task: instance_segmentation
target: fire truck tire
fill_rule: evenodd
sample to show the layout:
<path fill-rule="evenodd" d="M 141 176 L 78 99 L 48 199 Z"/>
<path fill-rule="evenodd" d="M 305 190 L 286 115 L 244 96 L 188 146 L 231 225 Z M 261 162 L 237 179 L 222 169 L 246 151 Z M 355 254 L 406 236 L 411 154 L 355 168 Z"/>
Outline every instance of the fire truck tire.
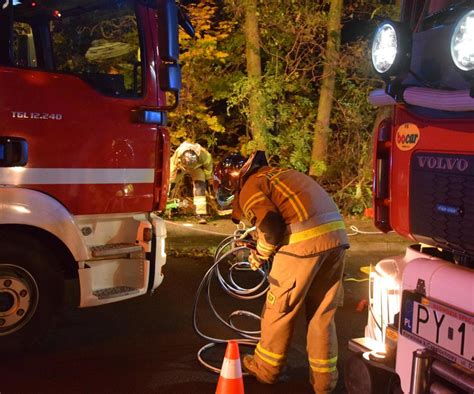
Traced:
<path fill-rule="evenodd" d="M 64 279 L 54 258 L 44 245 L 34 238 L 28 235 L 19 233 L 15 234 L 0 231 L 0 348 L 12 351 L 20 351 L 44 343 L 48 332 L 54 321 L 54 315 L 62 300 L 64 291 Z"/>
<path fill-rule="evenodd" d="M 396 389 L 395 374 L 383 369 L 370 365 L 363 359 L 362 354 L 352 354 L 347 360 L 344 367 L 344 380 L 346 389 L 349 394 L 379 394 L 386 393 L 386 394 L 399 393 Z"/>

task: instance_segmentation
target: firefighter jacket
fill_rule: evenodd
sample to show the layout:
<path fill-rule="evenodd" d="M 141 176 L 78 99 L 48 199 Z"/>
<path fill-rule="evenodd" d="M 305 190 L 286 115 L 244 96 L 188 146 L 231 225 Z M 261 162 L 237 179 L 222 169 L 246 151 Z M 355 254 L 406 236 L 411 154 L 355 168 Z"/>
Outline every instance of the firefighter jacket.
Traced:
<path fill-rule="evenodd" d="M 278 251 L 297 256 L 308 256 L 320 253 L 340 246 L 348 247 L 349 245 L 342 218 L 333 200 L 320 185 L 309 176 L 294 170 L 269 167 L 261 167 L 246 180 L 233 202 L 233 220 L 240 220 L 244 218 L 258 229 L 257 252 L 260 257 L 266 259 Z"/>
<path fill-rule="evenodd" d="M 190 172 L 193 177 L 193 180 L 198 180 L 207 181 L 212 179 L 213 167 L 213 163 L 211 154 L 207 150 L 197 143 L 183 142 L 176 150 L 172 156 L 170 160 L 170 181 L 171 183 L 175 182 L 178 171 L 183 169 L 180 163 L 181 156 L 185 151 L 190 150 L 194 151 L 198 157 L 198 163 Z M 201 170 L 205 179 L 194 179 L 193 172 L 197 178 L 202 178 Z"/>

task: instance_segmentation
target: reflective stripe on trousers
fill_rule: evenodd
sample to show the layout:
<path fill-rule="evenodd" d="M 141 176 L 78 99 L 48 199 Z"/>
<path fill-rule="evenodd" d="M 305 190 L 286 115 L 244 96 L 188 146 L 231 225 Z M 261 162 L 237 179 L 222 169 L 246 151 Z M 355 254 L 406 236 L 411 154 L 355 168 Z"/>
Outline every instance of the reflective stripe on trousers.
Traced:
<path fill-rule="evenodd" d="M 336 370 L 337 366 L 337 361 L 338 357 L 336 355 L 335 357 L 328 359 L 314 359 L 310 357 L 309 358 L 309 363 L 311 368 L 313 372 L 320 373 L 328 373 L 333 372 Z"/>
<path fill-rule="evenodd" d="M 281 371 L 285 361 L 297 316 L 300 310 L 305 308 L 307 324 L 307 345 L 308 357 L 312 359 L 311 380 L 314 381 L 313 387 L 316 392 L 323 392 L 333 390 L 337 382 L 337 339 L 335 330 L 334 317 L 337 307 L 341 303 L 344 248 L 340 247 L 311 257 L 299 257 L 276 253 L 269 277 L 270 286 L 269 293 L 272 297 L 267 297 L 261 321 L 261 339 L 255 351 L 255 362 L 260 377 L 265 381 L 274 381 Z M 329 360 L 326 364 L 321 360 Z"/>
<path fill-rule="evenodd" d="M 197 215 L 206 215 L 207 213 L 207 207 L 206 196 L 194 196 L 193 201 L 193 202 L 195 206 L 195 211 Z"/>
<path fill-rule="evenodd" d="M 257 356 L 263 361 L 268 364 L 272 366 L 277 367 L 284 364 L 285 359 L 285 355 L 271 352 L 263 348 L 259 342 L 255 350 L 255 355 Z"/>

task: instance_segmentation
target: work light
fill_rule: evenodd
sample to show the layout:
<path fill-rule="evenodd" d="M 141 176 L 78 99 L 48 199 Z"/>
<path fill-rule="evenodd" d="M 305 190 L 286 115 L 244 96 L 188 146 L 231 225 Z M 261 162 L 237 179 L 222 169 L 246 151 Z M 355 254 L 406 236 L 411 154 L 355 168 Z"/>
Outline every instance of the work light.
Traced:
<path fill-rule="evenodd" d="M 410 41 L 409 36 L 405 34 L 400 24 L 392 21 L 384 21 L 377 29 L 375 33 L 372 45 L 372 63 L 375 71 L 383 77 L 388 77 L 396 75 L 399 71 L 403 71 L 407 64 L 409 57 L 409 47 Z"/>
<path fill-rule="evenodd" d="M 458 22 L 454 30 L 451 40 L 451 55 L 456 67 L 465 72 L 474 72 L 474 9 L 473 9 L 463 15 Z"/>

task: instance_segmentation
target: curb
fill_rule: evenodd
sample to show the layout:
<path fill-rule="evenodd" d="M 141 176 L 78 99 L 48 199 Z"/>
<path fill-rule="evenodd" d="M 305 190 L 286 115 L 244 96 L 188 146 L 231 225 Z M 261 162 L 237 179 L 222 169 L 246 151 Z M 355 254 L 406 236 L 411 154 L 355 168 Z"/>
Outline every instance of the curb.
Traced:
<path fill-rule="evenodd" d="M 221 240 L 232 234 L 236 226 L 226 222 L 216 223 L 212 222 L 205 225 L 201 225 L 191 222 L 178 222 L 166 221 L 168 235 L 167 236 L 167 250 L 172 254 L 178 250 L 180 255 L 192 254 L 197 251 L 206 252 L 211 255 L 211 251 L 216 248 Z M 367 226 L 367 223 L 363 223 L 365 228 L 364 230 L 359 230 L 355 227 L 356 231 L 361 231 L 357 234 L 348 224 L 348 230 L 350 246 L 348 253 L 374 252 L 399 254 L 404 252 L 407 246 L 413 243 L 393 233 L 387 234 L 378 233 L 376 229 Z"/>
<path fill-rule="evenodd" d="M 406 242 L 363 242 L 365 243 L 358 242 L 354 242 L 350 240 L 350 248 L 348 249 L 348 253 L 355 252 L 359 253 L 360 252 L 381 252 L 398 253 L 396 254 L 404 253 L 405 249 L 412 243 Z"/>

